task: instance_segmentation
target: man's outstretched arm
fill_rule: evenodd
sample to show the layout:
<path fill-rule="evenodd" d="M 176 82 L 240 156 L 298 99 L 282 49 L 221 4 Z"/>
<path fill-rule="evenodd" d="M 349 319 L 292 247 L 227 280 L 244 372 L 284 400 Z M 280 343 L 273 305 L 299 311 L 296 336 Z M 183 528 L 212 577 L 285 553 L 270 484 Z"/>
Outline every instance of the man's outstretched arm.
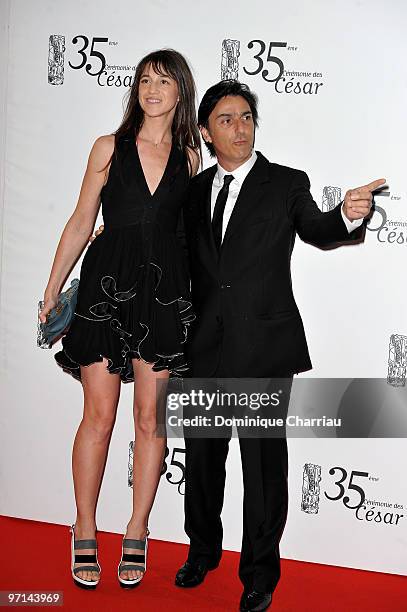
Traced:
<path fill-rule="evenodd" d="M 368 184 L 354 189 L 348 190 L 342 203 L 332 210 L 323 214 L 312 198 L 310 191 L 310 185 L 308 177 L 304 172 L 297 171 L 290 187 L 287 203 L 289 217 L 293 220 L 297 232 L 302 240 L 319 246 L 360 238 L 362 231 L 361 226 L 364 218 L 370 213 L 373 198 L 372 193 L 386 183 L 385 179 L 379 179 Z"/>

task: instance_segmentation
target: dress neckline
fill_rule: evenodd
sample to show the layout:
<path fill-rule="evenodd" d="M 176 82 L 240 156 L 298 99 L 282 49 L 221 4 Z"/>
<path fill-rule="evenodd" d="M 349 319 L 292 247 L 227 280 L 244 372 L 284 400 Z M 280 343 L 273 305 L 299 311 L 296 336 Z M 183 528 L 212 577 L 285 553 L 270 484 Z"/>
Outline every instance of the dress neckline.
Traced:
<path fill-rule="evenodd" d="M 164 182 L 167 176 L 175 147 L 174 139 L 172 140 L 170 152 L 167 161 L 164 171 L 158 184 L 156 188 L 153 192 L 150 191 L 143 168 L 139 154 L 136 138 L 134 142 L 134 147 L 136 150 L 136 158 L 138 163 L 139 169 L 141 176 L 143 185 L 147 196 L 151 199 L 155 196 L 160 189 Z"/>

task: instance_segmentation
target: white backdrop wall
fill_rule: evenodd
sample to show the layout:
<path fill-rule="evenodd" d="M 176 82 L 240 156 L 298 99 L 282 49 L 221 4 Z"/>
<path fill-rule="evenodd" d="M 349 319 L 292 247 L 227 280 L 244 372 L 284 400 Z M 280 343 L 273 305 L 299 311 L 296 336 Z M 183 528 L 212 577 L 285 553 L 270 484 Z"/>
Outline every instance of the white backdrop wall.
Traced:
<path fill-rule="evenodd" d="M 206 88 L 221 78 L 222 41 L 231 39 L 237 76 L 259 94 L 261 120 L 255 146 L 272 161 L 307 170 L 316 202 L 325 209 L 333 202 L 333 195 L 383 176 L 389 181 L 388 193 L 375 201 L 379 206 L 363 244 L 325 252 L 297 241 L 293 259 L 293 280 L 296 298 L 305 324 L 316 377 L 387 377 L 390 336 L 397 334 L 398 380 L 392 384 L 405 384 L 407 322 L 405 284 L 407 225 L 405 177 L 406 109 L 406 82 L 399 69 L 407 50 L 406 29 L 407 5 L 401 0 L 387 2 L 375 0 L 256 2 L 244 5 L 225 0 L 221 5 L 213 0 L 192 5 L 186 1 L 153 0 L 148 3 L 44 0 L 33 2 L 16 0 L 1 3 L 2 24 L 9 24 L 9 53 L 7 57 L 7 37 L 2 38 L 2 101 L 6 108 L 6 130 L 4 138 L 5 177 L 1 285 L 1 514 L 65 524 L 75 518 L 70 468 L 71 445 L 82 411 L 81 386 L 57 368 L 50 351 L 41 351 L 35 347 L 36 303 L 42 296 L 59 235 L 75 204 L 90 147 L 99 135 L 113 132 L 120 122 L 123 96 L 138 59 L 154 48 L 173 47 L 186 55 L 193 67 L 200 97 Z M 405 440 L 378 439 L 290 439 L 290 511 L 281 547 L 283 557 L 407 575 L 407 500 Z M 131 386 L 124 386 L 98 510 L 98 529 L 122 532 L 130 514 L 131 496 L 127 483 L 128 446 L 132 437 Z M 182 486 L 170 483 L 179 480 L 182 472 L 170 460 L 183 460 L 183 440 L 169 440 L 168 470 L 162 479 L 151 520 L 152 537 L 184 542 Z M 225 549 L 240 550 L 242 489 L 238 448 L 233 440 L 228 460 L 228 477 L 224 511 Z M 336 481 L 346 472 L 345 489 L 354 470 L 368 473 L 361 481 L 366 495 L 365 507 L 356 513 L 346 507 Z M 304 464 L 319 465 L 321 478 L 314 491 L 314 506 L 301 510 Z M 48 83 L 49 36 L 64 36 L 59 67 L 53 74 L 58 84 Z M 90 41 L 85 51 L 95 72 L 101 58 L 89 55 L 94 38 L 94 49 L 106 58 L 106 68 L 99 78 L 78 67 L 86 38 Z M 267 61 L 270 43 L 286 43 L 270 49 L 283 63 L 285 82 L 269 83 L 278 73 L 277 62 Z M 331 467 L 343 469 L 330 475 Z M 265 52 L 256 58 L 264 42 Z"/>

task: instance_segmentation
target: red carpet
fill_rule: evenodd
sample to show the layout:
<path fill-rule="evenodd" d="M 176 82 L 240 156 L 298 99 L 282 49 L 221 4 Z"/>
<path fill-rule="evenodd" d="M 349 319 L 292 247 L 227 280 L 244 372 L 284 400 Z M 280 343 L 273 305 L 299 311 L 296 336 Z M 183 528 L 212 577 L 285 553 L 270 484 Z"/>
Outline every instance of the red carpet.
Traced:
<path fill-rule="evenodd" d="M 70 554 L 70 535 L 67 527 L 0 516 L 1 546 L 0 590 L 27 590 L 64 591 L 64 606 L 55 609 L 77 612 L 86 611 L 178 612 L 209 611 L 214 612 L 237 611 L 242 588 L 237 577 L 238 553 L 224 552 L 219 568 L 208 574 L 204 583 L 195 589 L 187 590 L 176 588 L 173 584 L 175 571 L 186 560 L 187 546 L 150 540 L 147 574 L 140 586 L 131 592 L 120 589 L 116 577 L 116 569 L 120 554 L 121 536 L 102 532 L 98 534 L 99 558 L 102 568 L 101 583 L 95 591 L 84 591 L 73 585 L 69 572 Z M 282 560 L 282 577 L 273 599 L 271 611 L 282 612 L 407 612 L 407 577 Z M 41 607 L 50 611 L 54 607 Z"/>

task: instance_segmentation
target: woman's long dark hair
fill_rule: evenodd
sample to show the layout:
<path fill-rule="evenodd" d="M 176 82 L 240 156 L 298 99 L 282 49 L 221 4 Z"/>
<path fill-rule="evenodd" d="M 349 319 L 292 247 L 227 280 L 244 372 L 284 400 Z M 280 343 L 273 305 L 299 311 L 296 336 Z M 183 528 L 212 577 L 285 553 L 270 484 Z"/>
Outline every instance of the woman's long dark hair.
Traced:
<path fill-rule="evenodd" d="M 198 153 L 201 160 L 201 148 L 200 133 L 197 126 L 196 107 L 196 90 L 194 80 L 189 66 L 183 55 L 172 49 L 163 49 L 152 52 L 144 57 L 137 66 L 132 86 L 129 92 L 122 122 L 115 134 L 115 151 L 118 142 L 123 136 L 133 132 L 136 138 L 144 122 L 144 113 L 139 103 L 138 97 L 140 80 L 146 69 L 150 65 L 156 73 L 162 75 L 167 74 L 175 80 L 178 86 L 179 98 L 172 125 L 172 138 L 181 150 L 187 157 L 188 163 L 191 169 L 187 148 L 192 149 Z"/>

